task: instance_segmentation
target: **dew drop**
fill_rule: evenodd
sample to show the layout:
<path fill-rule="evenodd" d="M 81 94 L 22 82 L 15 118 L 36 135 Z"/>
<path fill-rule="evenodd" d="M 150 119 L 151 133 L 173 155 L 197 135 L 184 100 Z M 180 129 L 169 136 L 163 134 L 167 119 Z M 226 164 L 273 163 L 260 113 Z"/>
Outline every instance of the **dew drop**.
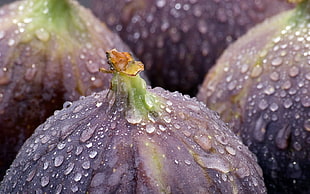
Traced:
<path fill-rule="evenodd" d="M 262 99 L 259 103 L 258 106 L 261 110 L 265 110 L 268 106 L 268 103 L 266 99 Z"/>
<path fill-rule="evenodd" d="M 191 162 L 188 160 L 184 160 L 184 163 L 187 165 L 191 165 Z"/>
<path fill-rule="evenodd" d="M 207 22 L 206 24 L 205 20 L 201 20 L 203 19 L 199 20 L 197 26 L 198 24 L 198 31 L 202 34 L 203 34 L 207 33 L 208 29 Z"/>
<path fill-rule="evenodd" d="M 271 61 L 272 66 L 273 65 L 274 66 L 278 66 L 282 64 L 283 60 L 283 59 L 279 57 L 274 59 Z"/>
<path fill-rule="evenodd" d="M 277 111 L 279 107 L 278 104 L 274 103 L 272 103 L 269 108 L 270 110 L 274 112 Z"/>
<path fill-rule="evenodd" d="M 166 0 L 157 0 L 156 2 L 156 6 L 159 8 L 163 8 L 166 4 Z"/>
<path fill-rule="evenodd" d="M 47 176 L 43 176 L 41 179 L 41 186 L 44 187 L 48 185 L 49 183 L 49 177 Z"/>
<path fill-rule="evenodd" d="M 166 127 L 162 125 L 159 125 L 159 129 L 162 131 L 166 131 Z"/>
<path fill-rule="evenodd" d="M 288 80 L 284 82 L 282 86 L 282 89 L 290 89 L 291 87 L 291 82 Z"/>
<path fill-rule="evenodd" d="M 170 123 L 171 121 L 171 120 L 170 116 L 164 116 L 163 118 L 166 123 Z"/>
<path fill-rule="evenodd" d="M 36 173 L 36 169 L 32 170 L 28 175 L 26 181 L 30 182 L 34 177 Z"/>
<path fill-rule="evenodd" d="M 86 142 L 88 140 L 94 135 L 96 128 L 95 126 L 91 127 L 90 127 L 82 131 L 80 138 L 81 143 L 82 142 Z"/>
<path fill-rule="evenodd" d="M 274 93 L 275 92 L 275 88 L 271 85 L 269 85 L 265 88 L 264 92 L 265 94 L 270 95 Z"/>
<path fill-rule="evenodd" d="M 227 173 L 229 172 L 231 168 L 229 162 L 225 160 L 222 158 L 214 156 L 209 156 L 211 157 L 198 157 L 199 161 L 202 161 L 198 163 L 205 168 L 214 169 L 219 171 L 223 173 Z"/>
<path fill-rule="evenodd" d="M 294 66 L 290 68 L 289 71 L 289 75 L 292 77 L 296 77 L 299 73 L 299 68 L 295 66 Z"/>
<path fill-rule="evenodd" d="M 67 101 L 65 103 L 64 101 L 63 107 L 64 109 L 67 108 L 71 107 L 72 103 L 73 102 Z"/>
<path fill-rule="evenodd" d="M 44 28 L 40 28 L 39 30 L 38 28 L 35 32 L 37 38 L 42 41 L 45 42 L 49 40 L 50 36 L 49 32 L 45 30 L 47 29 Z"/>
<path fill-rule="evenodd" d="M 290 108 L 293 104 L 293 103 L 291 99 L 285 99 L 283 103 L 283 106 L 286 108 Z"/>
<path fill-rule="evenodd" d="M 278 81 L 280 77 L 279 73 L 277 72 L 272 72 L 270 75 L 270 79 L 273 81 Z"/>
<path fill-rule="evenodd" d="M 257 141 L 262 142 L 264 139 L 266 131 L 265 125 L 262 115 L 255 123 L 254 131 L 253 132 L 253 136 Z"/>
<path fill-rule="evenodd" d="M 232 155 L 236 155 L 236 150 L 233 148 L 229 146 L 226 146 L 225 148 L 228 153 Z"/>
<path fill-rule="evenodd" d="M 72 171 L 73 170 L 75 165 L 73 165 L 75 164 L 70 162 L 68 165 L 69 166 L 65 169 L 64 173 L 65 175 L 69 175 Z"/>
<path fill-rule="evenodd" d="M 310 132 L 310 119 L 308 119 L 304 121 L 304 126 L 305 130 Z"/>
<path fill-rule="evenodd" d="M 78 146 L 77 148 L 76 146 L 75 155 L 77 155 L 77 156 L 81 154 L 83 150 L 83 147 L 82 146 Z"/>
<path fill-rule="evenodd" d="M 255 78 L 261 75 L 263 71 L 263 68 L 261 66 L 257 65 L 252 69 L 251 76 L 253 78 Z"/>
<path fill-rule="evenodd" d="M 63 162 L 64 160 L 64 156 L 60 155 L 56 157 L 54 161 L 54 165 L 55 167 L 59 167 Z"/>
<path fill-rule="evenodd" d="M 59 186 L 58 184 L 55 190 L 55 194 L 61 194 L 63 186 L 61 185 L 63 184 L 59 184 Z"/>
<path fill-rule="evenodd" d="M 6 68 L 2 68 L 4 69 L 0 69 L 0 85 L 5 85 L 9 83 L 11 78 L 10 74 L 9 73 Z"/>
<path fill-rule="evenodd" d="M 275 142 L 278 148 L 281 149 L 286 149 L 288 147 L 290 134 L 291 134 L 291 130 L 289 126 L 287 125 L 282 128 L 280 129 L 279 130 L 275 138 Z"/>
<path fill-rule="evenodd" d="M 92 151 L 89 153 L 89 157 L 92 159 L 96 157 L 98 153 L 96 152 L 98 151 Z"/>
<path fill-rule="evenodd" d="M 76 192 L 78 191 L 78 186 L 77 185 L 73 185 L 71 188 L 71 191 L 75 193 Z"/>
<path fill-rule="evenodd" d="M 155 127 L 152 125 L 147 125 L 146 128 L 146 132 L 150 134 L 154 133 L 155 131 Z"/>
<path fill-rule="evenodd" d="M 194 140 L 202 149 L 206 151 L 210 150 L 212 146 L 211 145 L 211 139 L 209 137 L 205 136 L 194 136 Z"/>
<path fill-rule="evenodd" d="M 82 168 L 86 170 L 90 168 L 90 162 L 88 161 L 86 161 L 82 163 Z"/>
<path fill-rule="evenodd" d="M 101 106 L 102 106 L 103 103 L 101 102 L 97 102 L 96 105 L 97 109 L 98 108 Z"/>
<path fill-rule="evenodd" d="M 8 46 L 13 46 L 15 44 L 15 40 L 13 39 L 9 39 L 8 44 Z"/>
<path fill-rule="evenodd" d="M 5 31 L 0 31 L 0 40 L 4 38 L 5 36 Z"/>
<path fill-rule="evenodd" d="M 139 111 L 133 108 L 129 109 L 126 113 L 125 117 L 128 122 L 132 124 L 136 124 L 141 122 L 142 120 L 142 116 Z"/>
<path fill-rule="evenodd" d="M 79 181 L 81 180 L 82 176 L 82 174 L 81 173 L 77 173 L 74 177 L 74 181 L 78 182 Z"/>

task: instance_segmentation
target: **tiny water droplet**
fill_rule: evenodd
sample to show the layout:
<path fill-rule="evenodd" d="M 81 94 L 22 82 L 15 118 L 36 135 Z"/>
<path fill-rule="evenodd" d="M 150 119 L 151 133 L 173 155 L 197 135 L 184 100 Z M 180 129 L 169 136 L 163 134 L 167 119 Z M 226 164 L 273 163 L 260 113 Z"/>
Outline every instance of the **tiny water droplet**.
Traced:
<path fill-rule="evenodd" d="M 278 110 L 279 107 L 278 104 L 274 103 L 272 103 L 269 108 L 270 108 L 270 110 L 274 112 Z"/>
<path fill-rule="evenodd" d="M 78 182 L 79 181 L 81 180 L 82 176 L 82 174 L 81 173 L 77 173 L 74 177 L 74 181 Z"/>
<path fill-rule="evenodd" d="M 60 155 L 56 157 L 54 161 L 54 165 L 55 167 L 59 167 L 63 162 L 64 160 L 64 156 Z"/>
<path fill-rule="evenodd" d="M 44 187 L 48 185 L 49 183 L 49 177 L 47 176 L 43 176 L 41 179 L 41 186 Z"/>
<path fill-rule="evenodd" d="M 152 125 L 147 125 L 146 128 L 146 132 L 150 134 L 154 133 L 155 131 L 155 127 Z"/>
<path fill-rule="evenodd" d="M 92 151 L 89 153 L 89 157 L 92 159 L 96 157 L 98 153 L 96 152 L 98 151 Z"/>

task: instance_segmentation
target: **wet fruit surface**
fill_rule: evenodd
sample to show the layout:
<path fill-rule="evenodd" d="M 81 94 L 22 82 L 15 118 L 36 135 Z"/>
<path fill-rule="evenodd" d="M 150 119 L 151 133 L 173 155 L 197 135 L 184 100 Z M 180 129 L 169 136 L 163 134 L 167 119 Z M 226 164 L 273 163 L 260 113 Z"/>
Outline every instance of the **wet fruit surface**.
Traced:
<path fill-rule="evenodd" d="M 92 193 L 235 193 L 266 193 L 261 170 L 257 164 L 254 156 L 219 118 L 216 113 L 207 109 L 205 105 L 194 99 L 176 92 L 172 93 L 160 88 L 151 89 L 147 88 L 144 81 L 136 74 L 140 71 L 141 67 L 134 71 L 128 70 L 142 63 L 132 61 L 130 55 L 109 51 L 108 58 L 122 58 L 118 61 L 121 65 L 111 69 L 113 75 L 111 89 L 82 98 L 72 103 L 64 103 L 64 109 L 58 111 L 44 123 L 37 128 L 35 132 L 25 143 L 0 186 L 0 192 L 6 193 L 19 192 Z"/>
<path fill-rule="evenodd" d="M 116 47 L 122 50 L 127 48 L 116 35 L 109 30 L 87 10 L 81 7 L 74 1 L 48 1 L 27 0 L 18 2 L 0 8 L 0 109 L 0 126 L 1 134 L 0 141 L 0 180 L 8 168 L 25 139 L 30 136 L 34 129 L 56 110 L 61 108 L 65 101 L 77 100 L 82 95 L 88 95 L 92 92 L 108 88 L 110 76 L 106 74 L 98 74 L 99 67 L 108 67 L 105 60 L 105 49 L 110 49 Z"/>
<path fill-rule="evenodd" d="M 306 0 L 296 10 L 282 14 L 271 19 L 249 31 L 250 32 L 228 48 L 208 75 L 198 95 L 198 99 L 205 101 L 210 108 L 219 112 L 222 117 L 226 122 L 230 122 L 236 133 L 240 134 L 245 144 L 257 155 L 259 163 L 263 169 L 267 188 L 270 193 L 309 193 L 310 163 L 309 150 L 310 136 L 309 132 L 310 102 L 310 95 L 309 43 L 310 38 L 309 21 L 309 4 Z"/>
<path fill-rule="evenodd" d="M 171 91 L 176 91 L 193 95 L 197 92 L 198 85 L 202 83 L 205 74 L 226 47 L 229 44 L 255 24 L 263 21 L 263 19 L 288 8 L 288 4 L 282 0 L 275 0 L 271 1 L 267 0 L 252 1 L 234 0 L 230 1 L 208 0 L 179 0 L 175 1 L 159 0 L 147 0 L 149 1 L 137 0 L 128 1 L 120 0 L 94 0 L 94 4 L 93 9 L 95 14 L 109 25 L 116 32 L 118 32 L 121 37 L 131 48 L 139 59 L 145 63 L 146 67 L 146 72 L 153 86 L 160 86 Z"/>

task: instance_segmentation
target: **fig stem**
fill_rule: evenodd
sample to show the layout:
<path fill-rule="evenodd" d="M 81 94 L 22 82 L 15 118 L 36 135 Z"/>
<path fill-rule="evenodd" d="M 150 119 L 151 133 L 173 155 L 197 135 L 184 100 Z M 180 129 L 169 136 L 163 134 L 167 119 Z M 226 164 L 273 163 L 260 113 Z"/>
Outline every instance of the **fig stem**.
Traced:
<path fill-rule="evenodd" d="M 110 66 L 110 70 L 102 68 L 98 70 L 106 73 L 112 73 L 113 77 L 111 83 L 111 91 L 114 92 L 116 100 L 126 101 L 126 103 L 122 102 L 125 106 L 129 108 L 128 112 L 132 114 L 137 114 L 137 117 L 147 117 L 150 112 L 154 113 L 160 111 L 160 101 L 159 97 L 148 91 L 145 80 L 140 77 L 139 73 L 144 70 L 144 65 L 139 61 L 135 61 L 131 54 L 127 52 L 119 52 L 114 49 L 106 52 L 107 59 Z"/>

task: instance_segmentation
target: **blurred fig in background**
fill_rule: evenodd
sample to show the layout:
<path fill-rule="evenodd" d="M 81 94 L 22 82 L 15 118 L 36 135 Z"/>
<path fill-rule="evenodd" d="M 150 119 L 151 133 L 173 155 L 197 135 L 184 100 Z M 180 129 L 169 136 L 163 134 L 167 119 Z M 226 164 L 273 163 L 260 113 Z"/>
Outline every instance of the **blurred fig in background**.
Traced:
<path fill-rule="evenodd" d="M 60 109 L 65 101 L 77 100 L 82 95 L 88 95 L 95 91 L 100 91 L 109 87 L 108 74 L 98 74 L 98 68 L 106 66 L 105 50 L 116 47 L 121 50 L 128 49 L 116 34 L 108 30 L 106 26 L 93 16 L 90 11 L 80 6 L 76 1 L 68 0 L 25 0 L 6 5 L 0 9 L 0 129 L 1 133 L 0 142 L 0 180 L 4 174 L 6 169 L 13 160 L 18 150 L 26 138 L 30 136 L 36 127 L 40 124 L 57 109 Z"/>
<path fill-rule="evenodd" d="M 142 62 L 134 61 L 131 55 L 112 50 L 107 52 L 109 61 L 113 68 L 105 71 L 113 73 L 111 88 L 76 101 L 57 112 L 36 129 L 35 133 L 24 144 L 0 186 L 0 193 L 100 193 L 233 193 L 246 194 L 253 193 L 257 194 L 266 193 L 261 169 L 256 162 L 256 158 L 232 131 L 221 121 L 216 113 L 206 108 L 204 104 L 194 99 L 176 92 L 172 93 L 160 88 L 151 89 L 147 87 L 144 81 L 138 74 L 143 68 Z"/>
<path fill-rule="evenodd" d="M 251 27 L 255 24 L 261 22 L 266 18 L 291 7 L 285 0 L 231 0 L 227 1 L 221 0 L 178 0 L 174 1 L 166 0 L 93 0 L 92 6 L 94 13 L 116 32 L 117 32 L 133 51 L 139 59 L 145 63 L 146 67 L 146 72 L 153 86 L 160 86 L 171 91 L 177 91 L 191 95 L 195 95 L 199 86 L 202 82 L 205 74 L 229 43 L 233 42 L 236 38 L 243 34 Z"/>
<path fill-rule="evenodd" d="M 310 189 L 309 181 L 310 177 L 310 67 L 309 49 L 310 45 L 310 0 L 305 0 L 295 9 L 276 16 L 258 25 L 233 44 L 225 51 L 216 64 L 207 75 L 198 95 L 198 99 L 205 102 L 210 108 L 219 112 L 224 121 L 229 122 L 236 133 L 240 134 L 244 142 L 257 156 L 264 173 L 266 185 L 269 193 L 309 193 Z"/>

